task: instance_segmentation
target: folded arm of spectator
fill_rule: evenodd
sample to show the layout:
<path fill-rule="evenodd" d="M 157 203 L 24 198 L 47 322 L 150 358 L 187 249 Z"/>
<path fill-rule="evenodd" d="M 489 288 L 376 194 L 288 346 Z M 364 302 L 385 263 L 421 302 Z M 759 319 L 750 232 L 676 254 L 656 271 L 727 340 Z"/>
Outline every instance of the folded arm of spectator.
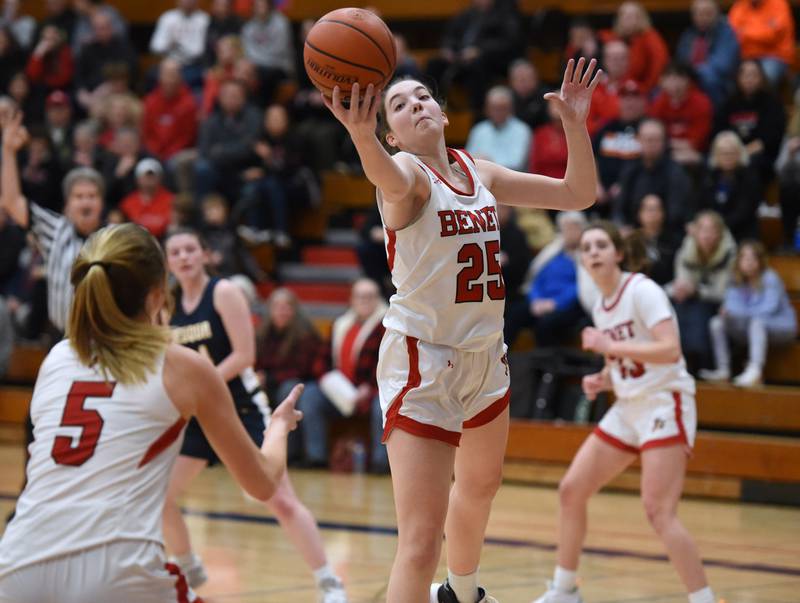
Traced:
<path fill-rule="evenodd" d="M 17 158 L 17 153 L 28 142 L 28 132 L 22 124 L 22 113 L 18 112 L 13 116 L 7 119 L 2 125 L 3 132 L 2 143 L 2 159 L 0 169 L 0 204 L 14 221 L 25 229 L 29 226 L 29 215 L 27 202 L 21 191 Z"/>

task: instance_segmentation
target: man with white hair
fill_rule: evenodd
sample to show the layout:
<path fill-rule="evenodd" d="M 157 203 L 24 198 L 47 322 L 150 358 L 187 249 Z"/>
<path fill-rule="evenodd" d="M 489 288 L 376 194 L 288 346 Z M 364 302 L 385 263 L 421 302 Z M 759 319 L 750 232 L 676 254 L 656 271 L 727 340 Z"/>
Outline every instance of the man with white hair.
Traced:
<path fill-rule="evenodd" d="M 568 211 L 557 214 L 556 221 L 559 233 L 555 240 L 540 251 L 531 264 L 527 297 L 510 308 L 505 321 L 504 335 L 507 345 L 511 348 L 522 328 L 533 328 L 537 347 L 554 347 L 567 343 L 582 325 L 586 316 L 579 301 L 578 284 L 578 251 L 581 235 L 588 219 L 581 212 Z"/>
<path fill-rule="evenodd" d="M 524 171 L 527 163 L 531 140 L 531 131 L 529 126 L 514 116 L 514 98 L 512 90 L 504 86 L 497 86 L 490 89 L 486 95 L 485 110 L 487 119 L 475 125 L 470 132 L 465 149 L 474 156 L 484 158 L 514 170 Z"/>

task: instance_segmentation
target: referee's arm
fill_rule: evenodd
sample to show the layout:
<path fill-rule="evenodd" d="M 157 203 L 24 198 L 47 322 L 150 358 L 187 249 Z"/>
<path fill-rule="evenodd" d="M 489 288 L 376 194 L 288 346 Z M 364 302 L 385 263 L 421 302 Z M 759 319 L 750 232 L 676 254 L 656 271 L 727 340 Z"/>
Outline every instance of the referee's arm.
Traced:
<path fill-rule="evenodd" d="M 29 227 L 29 213 L 27 201 L 21 192 L 17 159 L 17 153 L 27 141 L 28 134 L 21 122 L 22 116 L 19 112 L 15 116 L 7 120 L 3 125 L 2 156 L 2 166 L 0 170 L 0 204 L 17 224 L 26 229 Z"/>

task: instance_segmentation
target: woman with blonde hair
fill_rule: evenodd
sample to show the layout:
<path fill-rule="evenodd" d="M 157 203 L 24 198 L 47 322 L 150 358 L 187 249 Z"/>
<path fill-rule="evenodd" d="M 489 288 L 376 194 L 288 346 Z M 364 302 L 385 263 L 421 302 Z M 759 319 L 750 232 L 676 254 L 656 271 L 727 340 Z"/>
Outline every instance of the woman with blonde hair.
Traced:
<path fill-rule="evenodd" d="M 0 545 L 0 599 L 23 603 L 103 601 L 176 602 L 197 601 L 177 567 L 166 562 L 161 530 L 161 517 L 169 475 L 176 459 L 186 422 L 194 415 L 203 427 L 213 447 L 240 485 L 251 495 L 263 501 L 273 496 L 285 473 L 287 437 L 302 415 L 293 407 L 303 388 L 297 387 L 273 415 L 259 452 L 238 420 L 228 388 L 211 363 L 198 353 L 171 342 L 168 329 L 158 323 L 167 295 L 165 257 L 156 240 L 142 227 L 129 224 L 104 228 L 90 237 L 72 266 L 71 283 L 75 291 L 65 339 L 54 347 L 41 366 L 30 408 L 35 437 L 27 470 L 28 482 Z"/>
<path fill-rule="evenodd" d="M 736 243 L 719 213 L 711 209 L 699 212 L 690 225 L 675 259 L 675 279 L 664 287 L 673 301 L 679 322 L 682 348 L 689 367 L 693 374 L 700 368 L 706 368 L 710 365 L 711 347 L 707 326 L 710 319 L 717 311 L 723 300 L 735 260 Z"/>
<path fill-rule="evenodd" d="M 760 197 L 760 184 L 758 175 L 749 164 L 749 155 L 744 144 L 736 133 L 730 130 L 717 133 L 712 142 L 709 159 L 709 168 L 702 181 L 699 198 L 699 208 L 717 211 L 736 240 L 757 236 L 757 208 Z"/>
<path fill-rule="evenodd" d="M 760 241 L 748 240 L 743 242 L 739 248 L 733 272 L 733 281 L 726 291 L 724 301 L 717 315 L 712 318 L 709 325 L 716 365 L 715 370 L 701 370 L 699 375 L 702 379 L 712 381 L 727 381 L 731 377 L 730 369 L 731 363 L 729 345 L 729 340 L 745 345 L 748 351 L 748 360 L 743 372 L 733 379 L 733 384 L 742 387 L 751 387 L 761 383 L 768 346 L 791 343 L 797 335 L 797 318 L 780 277 L 768 267 L 766 251 Z"/>

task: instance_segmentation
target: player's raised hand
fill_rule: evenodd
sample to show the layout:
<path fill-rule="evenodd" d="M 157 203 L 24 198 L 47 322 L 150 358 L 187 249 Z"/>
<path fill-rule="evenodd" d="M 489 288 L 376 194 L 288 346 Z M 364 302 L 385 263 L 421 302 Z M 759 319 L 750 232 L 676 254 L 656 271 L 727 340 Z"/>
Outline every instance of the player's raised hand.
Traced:
<path fill-rule="evenodd" d="M 377 125 L 377 113 L 380 101 L 380 90 L 370 83 L 365 90 L 362 97 L 359 85 L 356 81 L 352 86 L 349 103 L 349 108 L 345 106 L 342 99 L 342 93 L 339 86 L 334 87 L 332 98 L 323 97 L 323 102 L 334 115 L 345 127 L 353 138 L 374 137 Z"/>
<path fill-rule="evenodd" d="M 22 123 L 23 115 L 21 111 L 17 111 L 12 115 L 4 119 L 0 126 L 2 129 L 2 146 L 4 151 L 16 153 L 28 143 L 29 135 Z"/>
<path fill-rule="evenodd" d="M 595 70 L 597 63 L 596 59 L 591 59 L 587 67 L 584 57 L 580 57 L 576 65 L 574 59 L 570 59 L 566 67 L 561 87 L 558 92 L 551 92 L 544 95 L 545 99 L 554 104 L 565 126 L 570 125 L 583 125 L 587 118 L 591 104 L 592 95 L 599 82 L 599 78 L 602 73 L 601 69 Z"/>
<path fill-rule="evenodd" d="M 304 387 L 301 383 L 294 387 L 286 398 L 280 403 L 271 416 L 269 424 L 269 429 L 278 428 L 286 429 L 287 432 L 294 430 L 303 416 L 302 412 L 296 409 L 296 405 L 299 398 L 302 394 Z"/>

